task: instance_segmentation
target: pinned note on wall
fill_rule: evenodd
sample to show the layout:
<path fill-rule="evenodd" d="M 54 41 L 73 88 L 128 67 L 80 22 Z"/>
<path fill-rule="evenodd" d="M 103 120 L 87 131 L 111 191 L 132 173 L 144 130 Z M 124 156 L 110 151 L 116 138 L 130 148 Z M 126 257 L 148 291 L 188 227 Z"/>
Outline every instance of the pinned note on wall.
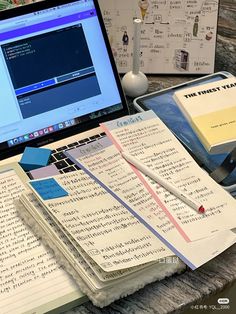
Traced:
<path fill-rule="evenodd" d="M 53 178 L 49 178 L 47 179 L 46 179 L 35 181 L 30 182 L 31 185 L 34 189 L 40 196 L 43 200 L 48 200 L 61 197 L 68 196 L 68 192 L 59 185 L 57 181 Z"/>

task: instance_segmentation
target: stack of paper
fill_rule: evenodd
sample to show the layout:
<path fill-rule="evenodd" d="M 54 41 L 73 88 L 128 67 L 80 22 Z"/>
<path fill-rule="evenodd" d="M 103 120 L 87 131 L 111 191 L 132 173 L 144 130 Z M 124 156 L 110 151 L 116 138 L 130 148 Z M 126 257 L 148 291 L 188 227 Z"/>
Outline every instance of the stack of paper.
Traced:
<path fill-rule="evenodd" d="M 31 192 L 27 192 L 22 195 L 21 201 L 27 211 L 20 210 L 26 220 L 43 238 L 54 250 L 58 258 L 78 283 L 82 291 L 90 297 L 94 304 L 104 306 L 123 295 L 127 295 L 153 280 L 161 279 L 170 273 L 182 270 L 184 266 L 178 258 L 172 257 L 165 265 L 165 258 L 174 255 L 162 242 L 151 233 L 122 205 L 87 175 L 80 171 L 59 176 L 53 178 L 34 181 L 30 183 L 38 198 Z"/>
<path fill-rule="evenodd" d="M 67 155 L 83 170 L 45 179 L 30 181 L 29 186 L 32 192 L 22 194 L 21 201 L 26 209 L 25 214 L 29 222 L 42 233 L 48 244 L 55 249 L 56 254 L 79 284 L 82 291 L 88 295 L 96 305 L 103 306 L 120 297 L 131 293 L 149 282 L 159 279 L 184 267 L 176 256 L 193 269 L 202 265 L 236 242 L 236 235 L 230 230 L 236 227 L 236 204 L 234 199 L 203 172 L 166 127 L 151 111 L 105 123 L 101 126 L 108 136 L 90 144 L 68 151 Z M 171 182 L 180 189 L 203 204 L 206 209 L 204 214 L 198 212 L 130 165 L 120 154 L 121 149 L 136 157 L 152 170 Z"/>

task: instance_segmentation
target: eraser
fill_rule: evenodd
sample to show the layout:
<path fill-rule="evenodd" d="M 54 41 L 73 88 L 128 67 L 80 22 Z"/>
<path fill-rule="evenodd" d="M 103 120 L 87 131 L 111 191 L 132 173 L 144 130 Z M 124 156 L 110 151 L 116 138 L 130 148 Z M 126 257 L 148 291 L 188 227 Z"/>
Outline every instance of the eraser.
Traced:
<path fill-rule="evenodd" d="M 51 155 L 51 151 L 50 149 L 42 148 L 26 147 L 23 154 L 21 159 L 19 163 L 24 170 L 27 171 L 33 170 L 38 168 L 47 166 Z"/>

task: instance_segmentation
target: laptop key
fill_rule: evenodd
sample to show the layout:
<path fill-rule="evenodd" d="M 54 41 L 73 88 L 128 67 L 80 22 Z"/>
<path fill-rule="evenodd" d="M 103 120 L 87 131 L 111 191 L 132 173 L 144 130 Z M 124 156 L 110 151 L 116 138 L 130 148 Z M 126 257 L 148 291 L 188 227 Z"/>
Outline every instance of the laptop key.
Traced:
<path fill-rule="evenodd" d="M 55 165 L 58 169 L 62 169 L 68 167 L 68 164 L 64 161 L 66 160 L 62 160 L 57 162 L 56 161 Z"/>
<path fill-rule="evenodd" d="M 71 166 L 69 167 L 68 167 L 64 169 L 63 170 L 64 174 L 65 173 L 76 171 L 76 168 L 72 166 Z"/>
<path fill-rule="evenodd" d="M 87 138 L 84 139 L 79 141 L 79 144 L 83 144 L 84 143 L 89 142 L 89 139 Z"/>
<path fill-rule="evenodd" d="M 57 148 L 57 150 L 58 152 L 63 151 L 67 149 L 67 146 L 62 146 L 64 147 Z"/>
<path fill-rule="evenodd" d="M 77 169 L 75 170 L 81 170 L 81 168 L 77 165 L 75 163 L 74 167 Z"/>
<path fill-rule="evenodd" d="M 74 165 L 74 162 L 68 158 L 64 160 L 70 165 Z"/>
<path fill-rule="evenodd" d="M 98 134 L 93 136 L 92 136 L 88 139 L 93 140 L 101 137 L 100 136 L 99 134 Z"/>
<path fill-rule="evenodd" d="M 76 146 L 77 144 L 78 146 L 78 142 L 75 142 L 67 145 L 69 146 L 67 147 L 71 148 Z"/>
<path fill-rule="evenodd" d="M 57 159 L 55 160 L 61 160 L 66 158 L 65 154 L 62 152 L 58 153 L 57 153 L 53 155 L 54 157 L 55 158 Z"/>
<path fill-rule="evenodd" d="M 49 164 L 51 164 L 57 161 L 52 155 L 49 160 Z"/>

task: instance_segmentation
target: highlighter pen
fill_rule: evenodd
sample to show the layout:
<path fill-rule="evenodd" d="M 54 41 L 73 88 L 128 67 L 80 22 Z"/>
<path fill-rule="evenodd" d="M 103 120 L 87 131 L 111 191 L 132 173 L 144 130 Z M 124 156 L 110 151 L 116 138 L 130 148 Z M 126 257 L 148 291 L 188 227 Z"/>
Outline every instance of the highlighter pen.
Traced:
<path fill-rule="evenodd" d="M 198 212 L 203 213 L 205 212 L 205 209 L 202 204 L 195 200 L 193 198 L 181 191 L 174 185 L 166 180 L 150 169 L 135 157 L 125 152 L 121 152 L 121 154 L 126 161 L 127 161 L 134 166 L 140 171 L 152 179 L 163 187 L 178 198 Z"/>

